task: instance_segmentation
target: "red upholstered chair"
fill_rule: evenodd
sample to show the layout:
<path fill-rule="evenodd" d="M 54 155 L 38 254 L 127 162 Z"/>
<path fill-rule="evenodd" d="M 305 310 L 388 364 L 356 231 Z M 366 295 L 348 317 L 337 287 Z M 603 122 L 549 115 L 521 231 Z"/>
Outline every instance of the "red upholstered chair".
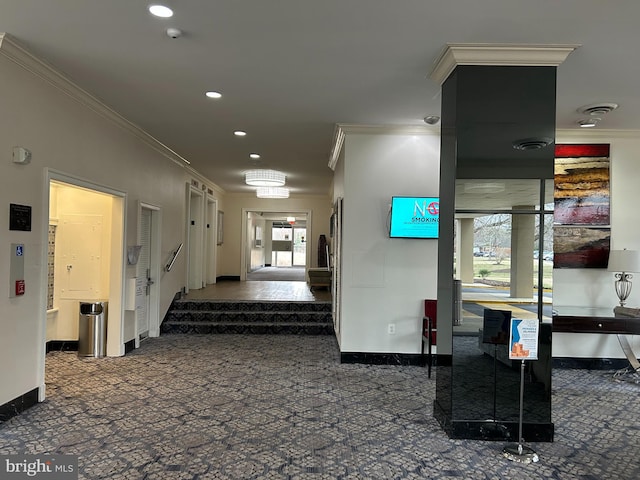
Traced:
<path fill-rule="evenodd" d="M 423 331 L 423 355 L 424 353 L 424 342 L 426 338 L 428 348 L 427 355 L 428 377 L 431 378 L 431 368 L 433 364 L 432 346 L 436 345 L 437 335 L 437 300 L 425 299 L 424 304 Z"/>

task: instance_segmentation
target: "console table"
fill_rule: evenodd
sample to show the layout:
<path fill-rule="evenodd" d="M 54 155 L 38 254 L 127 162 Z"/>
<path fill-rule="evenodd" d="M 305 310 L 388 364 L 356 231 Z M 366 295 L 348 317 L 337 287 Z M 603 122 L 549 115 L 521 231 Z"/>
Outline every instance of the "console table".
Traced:
<path fill-rule="evenodd" d="M 636 354 L 629 343 L 625 335 L 640 335 L 640 318 L 634 314 L 638 310 L 621 307 L 617 307 L 613 310 L 603 309 L 595 309 L 576 307 L 565 307 L 553 312 L 553 332 L 568 333 L 582 333 L 615 334 L 626 357 L 634 370 L 640 373 L 640 363 Z"/>

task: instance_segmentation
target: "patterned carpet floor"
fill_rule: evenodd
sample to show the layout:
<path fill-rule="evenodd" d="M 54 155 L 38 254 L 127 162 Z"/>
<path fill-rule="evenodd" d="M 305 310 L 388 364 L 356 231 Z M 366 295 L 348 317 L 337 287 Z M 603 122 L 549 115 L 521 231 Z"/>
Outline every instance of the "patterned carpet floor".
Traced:
<path fill-rule="evenodd" d="M 333 336 L 204 335 L 168 335 L 144 341 L 140 348 L 122 358 L 80 359 L 74 353 L 52 352 L 46 357 L 47 400 L 0 425 L 0 454 L 45 453 L 79 455 L 80 479 L 343 479 L 425 479 L 630 480 L 640 478 L 640 385 L 614 380 L 612 371 L 555 370 L 553 376 L 553 419 L 556 431 L 555 442 L 532 444 L 541 461 L 529 464 L 510 461 L 501 454 L 503 443 L 448 439 L 431 415 L 437 372 L 428 380 L 425 368 L 350 364 L 340 364 L 337 345 Z"/>

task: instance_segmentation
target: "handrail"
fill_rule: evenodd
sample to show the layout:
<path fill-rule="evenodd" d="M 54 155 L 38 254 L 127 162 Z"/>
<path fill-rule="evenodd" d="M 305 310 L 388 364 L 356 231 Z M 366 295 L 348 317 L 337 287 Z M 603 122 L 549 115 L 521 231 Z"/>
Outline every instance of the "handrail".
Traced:
<path fill-rule="evenodd" d="M 176 260 L 178 255 L 183 247 L 183 243 L 181 243 L 177 249 L 173 252 L 171 260 L 166 264 L 165 269 L 168 273 L 171 270 Z"/>

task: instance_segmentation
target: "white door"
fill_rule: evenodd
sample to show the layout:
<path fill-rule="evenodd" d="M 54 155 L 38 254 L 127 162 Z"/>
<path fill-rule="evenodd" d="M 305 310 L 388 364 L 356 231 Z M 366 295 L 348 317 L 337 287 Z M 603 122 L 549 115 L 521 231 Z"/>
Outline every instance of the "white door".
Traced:
<path fill-rule="evenodd" d="M 137 265 L 137 275 L 138 283 L 142 288 L 142 295 L 141 302 L 136 305 L 136 318 L 138 338 L 144 338 L 148 336 L 149 332 L 150 299 L 150 288 L 153 283 L 151 276 L 151 265 L 152 237 L 151 233 L 152 217 L 152 212 L 150 209 L 142 208 L 140 222 L 140 245 L 142 246 Z"/>

